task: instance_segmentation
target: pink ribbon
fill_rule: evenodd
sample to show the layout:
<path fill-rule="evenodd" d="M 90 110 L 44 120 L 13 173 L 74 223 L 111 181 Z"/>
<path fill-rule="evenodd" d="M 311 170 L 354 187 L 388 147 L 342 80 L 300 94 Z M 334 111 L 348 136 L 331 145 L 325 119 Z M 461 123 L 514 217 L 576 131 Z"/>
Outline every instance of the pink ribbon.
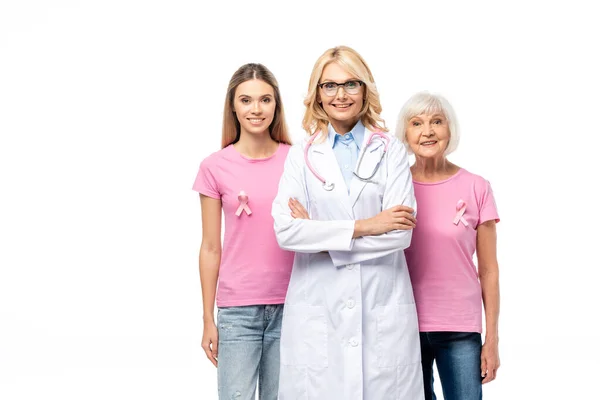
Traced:
<path fill-rule="evenodd" d="M 240 203 L 240 204 L 236 212 L 236 216 L 240 216 L 242 212 L 242 211 L 246 211 L 247 215 L 251 215 L 252 213 L 248 205 L 248 197 L 244 191 L 242 189 L 238 195 L 238 199 Z"/>
<path fill-rule="evenodd" d="M 465 226 L 469 226 L 469 224 L 463 216 L 466 210 L 466 204 L 462 199 L 457 202 L 456 208 L 457 212 L 453 222 L 456 225 L 458 225 L 459 221 L 463 223 Z"/>

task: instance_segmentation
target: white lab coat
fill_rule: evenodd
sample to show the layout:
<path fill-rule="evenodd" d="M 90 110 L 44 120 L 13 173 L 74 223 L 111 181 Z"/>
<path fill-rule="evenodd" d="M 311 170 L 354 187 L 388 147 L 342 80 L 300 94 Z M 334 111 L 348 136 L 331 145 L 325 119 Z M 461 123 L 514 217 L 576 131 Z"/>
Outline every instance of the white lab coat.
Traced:
<path fill-rule="evenodd" d="M 352 239 L 355 220 L 370 218 L 387 208 L 401 203 L 417 209 L 406 150 L 398 140 L 390 136 L 392 141 L 373 182 L 366 183 L 353 176 L 349 194 L 329 140 L 312 145 L 309 151 L 310 162 L 321 175 L 335 184 L 334 190 L 328 192 L 306 166 L 303 154 L 306 140 L 290 149 L 272 211 L 277 239 L 281 248 L 296 252 L 291 278 L 285 303 L 281 339 L 281 359 L 279 400 L 313 399 L 324 400 L 419 400 L 424 398 L 417 317 L 413 294 L 403 250 L 409 246 L 413 231 L 394 231 L 386 234 Z M 366 142 L 371 133 L 367 128 L 361 150 L 365 155 L 360 166 L 360 175 L 369 177 L 380 158 L 384 143 L 376 139 L 367 149 Z M 289 197 L 297 198 L 309 212 L 311 220 L 292 219 L 288 205 Z"/>

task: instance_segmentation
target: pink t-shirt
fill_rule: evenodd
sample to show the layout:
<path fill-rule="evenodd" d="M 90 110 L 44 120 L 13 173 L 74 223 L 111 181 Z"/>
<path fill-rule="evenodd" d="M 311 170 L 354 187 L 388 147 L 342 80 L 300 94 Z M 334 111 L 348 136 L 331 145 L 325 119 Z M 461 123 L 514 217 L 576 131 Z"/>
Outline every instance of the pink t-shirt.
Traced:
<path fill-rule="evenodd" d="M 445 180 L 433 183 L 413 182 L 418 208 L 417 225 L 413 232 L 411 244 L 405 253 L 413 287 L 418 314 L 420 332 L 446 331 L 469 332 L 482 332 L 482 293 L 477 271 L 473 259 L 476 248 L 476 229 L 479 224 L 491 220 L 499 221 L 498 215 L 490 184 L 484 179 L 461 168 L 456 174 Z M 461 200 L 466 206 L 461 220 L 457 209 L 462 209 L 457 205 Z"/>
<path fill-rule="evenodd" d="M 221 200 L 225 223 L 223 246 L 220 265 L 216 303 L 218 307 L 270 304 L 280 304 L 284 303 L 295 253 L 281 250 L 276 240 L 271 209 L 273 201 L 276 196 L 286 157 L 290 148 L 290 145 L 280 144 L 277 151 L 270 157 L 263 159 L 251 159 L 244 156 L 231 145 L 209 156 L 202 162 L 193 187 L 194 190 L 206 196 Z M 235 215 L 241 203 L 237 198 L 242 190 L 247 195 L 249 214 L 245 208 Z"/>

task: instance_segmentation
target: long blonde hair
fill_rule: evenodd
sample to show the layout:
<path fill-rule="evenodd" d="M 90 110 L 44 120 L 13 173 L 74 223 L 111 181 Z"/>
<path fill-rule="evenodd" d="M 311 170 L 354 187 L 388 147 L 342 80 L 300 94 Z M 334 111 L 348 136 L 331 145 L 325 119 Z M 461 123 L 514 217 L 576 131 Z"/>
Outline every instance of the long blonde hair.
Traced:
<path fill-rule="evenodd" d="M 318 85 L 325 67 L 331 63 L 335 62 L 349 73 L 363 82 L 366 88 L 363 105 L 358 117 L 369 130 L 389 131 L 385 126 L 385 122 L 380 115 L 382 109 L 378 92 L 370 69 L 360 54 L 353 49 L 346 46 L 337 46 L 326 51 L 319 57 L 314 66 L 310 77 L 307 96 L 304 101 L 306 108 L 302 124 L 303 128 L 310 136 L 320 131 L 327 132 L 327 127 L 329 123 L 329 118 L 318 100 Z"/>
<path fill-rule="evenodd" d="M 275 111 L 273 121 L 269 127 L 269 132 L 272 139 L 279 143 L 291 144 L 285 119 L 284 110 L 278 83 L 271 71 L 263 65 L 258 63 L 249 63 L 240 67 L 233 75 L 230 80 L 225 101 L 223 116 L 222 143 L 222 148 L 239 141 L 240 137 L 240 124 L 234 112 L 233 103 L 236 89 L 241 84 L 249 80 L 256 79 L 262 80 L 273 88 L 275 97 Z"/>

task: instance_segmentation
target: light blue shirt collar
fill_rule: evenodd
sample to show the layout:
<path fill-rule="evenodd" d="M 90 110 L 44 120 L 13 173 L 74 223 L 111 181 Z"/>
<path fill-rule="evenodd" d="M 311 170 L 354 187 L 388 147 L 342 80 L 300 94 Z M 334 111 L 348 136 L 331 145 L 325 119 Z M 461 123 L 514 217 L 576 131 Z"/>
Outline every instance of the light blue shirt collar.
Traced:
<path fill-rule="evenodd" d="M 347 133 L 343 136 L 351 135 L 359 151 L 362 145 L 365 133 L 365 127 L 360 119 L 355 125 L 350 132 Z M 342 135 L 338 134 L 330 123 L 328 126 L 328 138 L 330 145 L 331 143 L 332 148 L 335 147 L 337 141 L 341 139 Z"/>

